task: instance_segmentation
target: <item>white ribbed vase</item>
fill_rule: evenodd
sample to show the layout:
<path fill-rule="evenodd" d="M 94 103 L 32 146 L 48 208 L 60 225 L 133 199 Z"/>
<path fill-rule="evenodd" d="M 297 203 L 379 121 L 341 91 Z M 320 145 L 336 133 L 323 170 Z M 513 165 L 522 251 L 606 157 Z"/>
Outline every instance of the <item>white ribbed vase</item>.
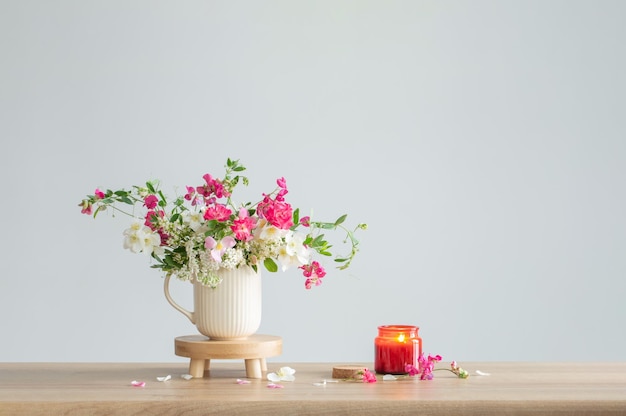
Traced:
<path fill-rule="evenodd" d="M 169 294 L 169 276 L 165 281 L 165 295 L 169 303 L 176 309 L 188 317 L 200 333 L 214 340 L 231 340 L 244 339 L 256 332 L 260 326 L 262 309 L 261 274 L 248 266 L 244 266 L 231 270 L 221 269 L 217 272 L 223 281 L 215 288 L 210 288 L 194 280 L 194 312 L 187 311 L 175 302 Z"/>

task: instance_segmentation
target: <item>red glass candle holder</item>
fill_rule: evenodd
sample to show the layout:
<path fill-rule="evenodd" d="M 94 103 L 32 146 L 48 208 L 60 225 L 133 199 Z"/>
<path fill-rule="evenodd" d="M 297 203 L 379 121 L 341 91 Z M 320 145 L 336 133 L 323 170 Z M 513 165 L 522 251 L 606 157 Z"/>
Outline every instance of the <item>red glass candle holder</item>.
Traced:
<path fill-rule="evenodd" d="M 405 365 L 410 364 L 416 367 L 418 366 L 418 358 L 422 353 L 422 340 L 418 335 L 419 328 L 415 326 L 405 325 L 386 325 L 378 327 L 378 335 L 375 339 L 375 371 L 380 374 L 406 374 Z"/>

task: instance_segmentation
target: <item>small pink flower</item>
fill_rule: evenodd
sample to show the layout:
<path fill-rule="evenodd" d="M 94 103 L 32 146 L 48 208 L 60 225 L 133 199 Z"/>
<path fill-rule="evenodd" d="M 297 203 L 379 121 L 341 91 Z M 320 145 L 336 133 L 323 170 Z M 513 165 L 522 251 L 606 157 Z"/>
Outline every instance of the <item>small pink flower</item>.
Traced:
<path fill-rule="evenodd" d="M 376 376 L 371 372 L 367 369 L 364 369 L 363 374 L 363 381 L 368 383 L 372 383 L 377 382 Z"/>
<path fill-rule="evenodd" d="M 158 203 L 158 199 L 156 195 L 152 194 L 148 195 L 144 198 L 144 204 L 147 208 L 151 210 L 155 208 L 156 207 Z"/>
<path fill-rule="evenodd" d="M 205 240 L 205 248 L 211 252 L 211 255 L 216 262 L 221 263 L 223 254 L 226 250 L 235 246 L 236 242 L 234 238 L 230 236 L 226 236 L 218 242 L 212 237 L 207 237 Z"/>
<path fill-rule="evenodd" d="M 322 279 L 326 274 L 325 270 L 317 261 L 313 261 L 310 265 L 305 265 L 298 267 L 303 270 L 303 275 L 308 278 L 305 281 L 305 289 L 311 289 L 313 285 L 318 286 L 322 284 Z"/>
<path fill-rule="evenodd" d="M 197 193 L 196 192 L 196 188 L 190 186 L 186 186 L 187 192 L 184 197 L 185 200 L 190 201 L 192 206 L 196 206 L 199 203 L 203 203 L 204 201 L 203 197 Z"/>
<path fill-rule="evenodd" d="M 306 227 L 310 227 L 310 217 L 308 216 L 307 216 L 300 218 L 300 219 L 299 223 L 303 226 Z"/>
<path fill-rule="evenodd" d="M 223 222 L 229 219 L 232 211 L 225 206 L 220 204 L 216 204 L 207 208 L 204 214 L 204 219 L 208 221 L 211 220 L 216 220 L 220 222 Z"/>
<path fill-rule="evenodd" d="M 91 215 L 92 213 L 92 203 L 88 200 L 83 200 L 78 206 L 82 207 L 81 208 L 81 212 L 82 214 Z"/>
<path fill-rule="evenodd" d="M 230 194 L 223 185 L 223 183 L 218 179 L 213 178 L 210 174 L 205 174 L 203 177 L 206 183 L 206 185 L 196 187 L 197 193 L 203 196 L 206 200 L 210 199 L 213 195 L 217 198 L 221 198 L 230 196 Z"/>
<path fill-rule="evenodd" d="M 433 378 L 433 374 L 434 366 L 436 362 L 441 361 L 442 357 L 439 355 L 433 356 L 429 354 L 427 358 L 423 354 L 418 358 L 419 368 L 420 372 L 421 370 L 420 380 L 430 380 Z"/>
<path fill-rule="evenodd" d="M 239 217 L 233 221 L 231 228 L 235 235 L 235 238 L 241 241 L 249 241 L 253 239 L 252 231 L 256 225 L 256 219 L 252 217 L 249 217 L 247 209 L 241 208 L 239 212 Z"/>
<path fill-rule="evenodd" d="M 414 376 L 420 373 L 418 368 L 411 364 L 406 364 L 405 367 L 405 372 L 407 372 L 409 376 Z"/>
<path fill-rule="evenodd" d="M 94 194 L 95 192 L 95 197 L 98 199 L 103 199 L 105 198 L 105 194 L 100 189 L 96 188 Z"/>
<path fill-rule="evenodd" d="M 286 181 L 284 177 L 280 177 L 282 178 L 277 179 L 277 185 L 281 188 L 277 195 L 275 199 L 278 201 L 284 201 L 284 197 L 288 192 L 286 184 Z"/>
<path fill-rule="evenodd" d="M 144 225 L 150 227 L 153 231 L 157 230 L 157 226 L 159 218 L 164 218 L 166 213 L 162 210 L 157 211 L 151 210 L 150 210 L 146 213 Z"/>

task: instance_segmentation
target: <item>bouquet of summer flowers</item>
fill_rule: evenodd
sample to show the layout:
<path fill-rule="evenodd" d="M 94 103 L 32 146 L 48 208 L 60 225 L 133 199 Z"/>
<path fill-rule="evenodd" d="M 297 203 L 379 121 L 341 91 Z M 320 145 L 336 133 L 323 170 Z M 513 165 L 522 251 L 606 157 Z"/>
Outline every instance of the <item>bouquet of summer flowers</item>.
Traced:
<path fill-rule="evenodd" d="M 145 185 L 113 191 L 96 189 L 93 195 L 88 195 L 79 204 L 82 213 L 95 217 L 101 212 L 108 209 L 126 214 L 133 218 L 129 228 L 123 232 L 123 247 L 134 253 L 145 253 L 153 259 L 152 267 L 186 281 L 197 280 L 208 287 L 216 287 L 221 282 L 217 272 L 220 268 L 231 269 L 246 265 L 257 271 L 262 264 L 269 272 L 276 272 L 280 266 L 283 271 L 293 266 L 302 270 L 307 290 L 321 284 L 326 271 L 319 261 L 313 259 L 313 255 L 332 256 L 331 246 L 322 232 L 341 229 L 346 235 L 344 242 L 351 247 L 349 254 L 334 257 L 339 269 L 347 269 L 358 250 L 358 241 L 355 237 L 355 231 L 368 227 L 362 223 L 350 230 L 344 226 L 345 214 L 333 222 L 314 221 L 308 216 L 300 216 L 300 209 L 294 209 L 285 199 L 288 189 L 284 178 L 279 178 L 275 189 L 269 194 L 262 193 L 261 201 L 237 205 L 231 198 L 237 184 L 249 185 L 248 178 L 239 174 L 246 169 L 238 160 L 227 159 L 224 176 L 220 179 L 206 173 L 200 186 L 186 186 L 186 193 L 170 201 L 160 189 L 157 181 L 148 181 Z M 126 204 L 131 210 L 122 209 Z"/>

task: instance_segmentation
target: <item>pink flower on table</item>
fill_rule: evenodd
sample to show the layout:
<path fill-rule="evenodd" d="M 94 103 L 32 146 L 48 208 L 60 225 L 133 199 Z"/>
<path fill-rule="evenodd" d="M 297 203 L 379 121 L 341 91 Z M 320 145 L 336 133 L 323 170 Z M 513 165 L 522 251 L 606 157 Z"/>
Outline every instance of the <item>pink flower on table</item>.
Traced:
<path fill-rule="evenodd" d="M 236 242 L 234 238 L 230 236 L 226 236 L 219 241 L 217 241 L 212 237 L 207 237 L 205 240 L 205 248 L 210 251 L 212 257 L 216 262 L 221 263 L 223 254 L 226 250 L 235 246 Z"/>
<path fill-rule="evenodd" d="M 152 194 L 148 195 L 144 198 L 144 204 L 147 208 L 151 210 L 155 208 L 156 207 L 158 203 L 158 199 L 156 195 Z"/>
<path fill-rule="evenodd" d="M 249 216 L 247 209 L 241 207 L 238 218 L 234 220 L 231 229 L 235 233 L 235 238 L 241 241 L 249 241 L 253 239 L 252 231 L 256 225 L 256 219 Z"/>
<path fill-rule="evenodd" d="M 427 358 L 423 354 L 418 358 L 419 368 L 420 372 L 421 370 L 420 380 L 430 380 L 434 377 L 432 373 L 434 369 L 435 362 L 441 361 L 442 357 L 439 355 L 433 356 L 429 354 Z"/>
<path fill-rule="evenodd" d="M 105 196 L 104 192 L 97 188 L 96 188 L 94 193 L 96 198 L 99 199 L 104 199 L 105 197 Z"/>
<path fill-rule="evenodd" d="M 204 219 L 208 221 L 211 220 L 215 220 L 223 222 L 229 219 L 232 211 L 225 206 L 221 204 L 216 204 L 207 208 L 204 214 Z"/>
<path fill-rule="evenodd" d="M 469 377 L 469 373 L 465 370 L 458 366 L 457 362 L 452 360 L 451 365 L 451 371 L 455 374 L 460 378 L 467 378 Z"/>
<path fill-rule="evenodd" d="M 370 371 L 366 368 L 363 372 L 363 381 L 368 383 L 372 383 L 377 382 L 376 376 Z"/>
<path fill-rule="evenodd" d="M 411 364 L 406 364 L 405 367 L 405 371 L 411 377 L 416 375 L 419 374 L 419 369 L 413 365 Z"/>

